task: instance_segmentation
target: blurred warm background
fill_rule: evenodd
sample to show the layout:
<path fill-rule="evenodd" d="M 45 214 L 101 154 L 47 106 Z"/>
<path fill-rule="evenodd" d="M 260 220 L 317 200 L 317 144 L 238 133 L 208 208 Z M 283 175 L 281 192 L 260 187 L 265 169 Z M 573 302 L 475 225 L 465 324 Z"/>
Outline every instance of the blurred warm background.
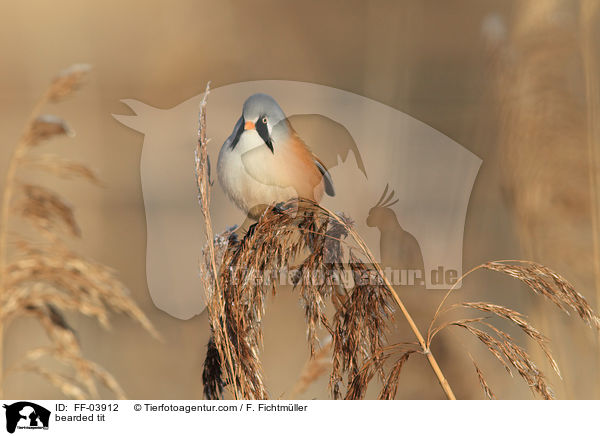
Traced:
<path fill-rule="evenodd" d="M 52 141 L 48 151 L 90 163 L 106 185 L 104 189 L 47 178 L 46 182 L 72 199 L 84 236 L 72 244 L 85 254 L 115 268 L 133 296 L 165 338 L 161 344 L 129 320 L 117 316 L 109 333 L 85 317 L 69 316 L 70 323 L 78 332 L 85 355 L 113 373 L 131 398 L 193 399 L 202 397 L 201 371 L 209 333 L 206 313 L 188 321 L 177 320 L 154 307 L 147 291 L 145 268 L 146 225 L 139 170 L 142 136 L 115 121 L 110 114 L 129 111 L 118 100 L 131 97 L 160 108 L 169 108 L 202 92 L 209 79 L 215 87 L 246 80 L 279 79 L 313 82 L 350 91 L 392 106 L 439 130 L 484 160 L 472 194 L 465 230 L 464 270 L 487 260 L 525 258 L 539 261 L 562 273 L 598 309 L 594 269 L 598 270 L 598 197 L 594 162 L 598 153 L 598 20 L 593 1 L 524 0 L 396 1 L 173 1 L 85 2 L 66 0 L 26 2 L 7 0 L 0 5 L 0 140 L 0 175 L 5 173 L 8 159 L 35 100 L 55 73 L 73 63 L 86 62 L 95 68 L 86 86 L 73 98 L 52 109 L 77 131 L 76 139 Z M 459 291 L 464 299 L 494 301 L 520 310 L 553 340 L 552 346 L 564 378 L 551 377 L 558 398 L 600 398 L 599 350 L 595 334 L 579 320 L 568 318 L 512 280 L 489 272 L 478 272 Z M 269 304 L 264 326 L 265 347 L 262 359 L 271 397 L 285 397 L 292 389 L 308 356 L 303 315 L 296 296 L 284 289 Z M 456 331 L 444 340 L 445 371 L 459 398 L 482 398 L 465 346 L 477 357 L 499 398 L 532 398 L 525 384 L 508 376 L 474 342 Z M 444 398 L 426 362 L 415 357 L 404 368 L 397 398 Z M 29 319 L 14 321 L 5 332 L 5 367 L 32 347 L 44 343 L 42 330 Z M 58 398 L 61 393 L 35 376 L 15 375 L 5 381 L 6 398 Z M 327 398 L 327 376 L 313 383 L 300 398 Z M 430 317 L 437 295 L 406 302 Z M 412 339 L 398 316 L 399 336 Z"/>

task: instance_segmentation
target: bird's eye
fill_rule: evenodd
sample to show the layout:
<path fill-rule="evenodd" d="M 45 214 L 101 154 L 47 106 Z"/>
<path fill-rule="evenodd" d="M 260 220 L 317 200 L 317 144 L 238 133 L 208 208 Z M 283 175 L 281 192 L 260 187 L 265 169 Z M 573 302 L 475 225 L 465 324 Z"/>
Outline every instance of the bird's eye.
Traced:
<path fill-rule="evenodd" d="M 266 125 L 267 123 L 267 118 L 266 116 L 262 118 L 262 123 Z"/>

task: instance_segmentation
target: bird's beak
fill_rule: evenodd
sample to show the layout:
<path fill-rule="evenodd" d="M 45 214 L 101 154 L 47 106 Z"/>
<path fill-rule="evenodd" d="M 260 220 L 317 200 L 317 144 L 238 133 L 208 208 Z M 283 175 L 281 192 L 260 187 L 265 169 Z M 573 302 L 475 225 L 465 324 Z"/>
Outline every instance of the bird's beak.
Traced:
<path fill-rule="evenodd" d="M 250 130 L 255 129 L 255 123 L 254 123 L 250 121 L 246 121 L 244 126 L 244 130 Z"/>

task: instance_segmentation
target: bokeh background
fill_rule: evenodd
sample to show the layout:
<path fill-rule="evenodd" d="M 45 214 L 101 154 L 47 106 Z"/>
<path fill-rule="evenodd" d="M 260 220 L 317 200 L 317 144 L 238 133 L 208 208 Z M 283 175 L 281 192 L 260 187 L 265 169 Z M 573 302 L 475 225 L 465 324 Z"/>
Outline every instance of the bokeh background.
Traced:
<path fill-rule="evenodd" d="M 464 270 L 488 260 L 523 258 L 539 261 L 562 273 L 598 309 L 594 270 L 594 218 L 598 205 L 594 165 L 597 105 L 598 22 L 594 2 L 546 0 L 368 1 L 126 1 L 83 2 L 71 0 L 29 1 L 3 0 L 0 6 L 0 174 L 4 174 L 11 151 L 37 97 L 57 71 L 80 61 L 95 67 L 89 81 L 76 96 L 51 110 L 66 119 L 78 134 L 74 139 L 54 141 L 45 147 L 52 152 L 89 163 L 105 182 L 105 189 L 47 179 L 42 181 L 70 197 L 83 230 L 83 238 L 72 242 L 83 253 L 115 268 L 137 302 L 166 339 L 159 343 L 128 319 L 113 316 L 114 328 L 107 333 L 91 320 L 73 314 L 68 318 L 78 332 L 86 356 L 113 372 L 131 398 L 190 399 L 202 397 L 201 371 L 209 332 L 206 313 L 186 321 L 175 319 L 154 307 L 147 289 L 145 267 L 146 226 L 139 168 L 143 136 L 112 119 L 111 113 L 130 113 L 119 100 L 130 97 L 160 108 L 169 108 L 202 92 L 209 79 L 216 86 L 248 80 L 275 79 L 306 81 L 339 88 L 385 103 L 432 126 L 484 159 L 472 195 L 465 228 Z M 600 398 L 599 355 L 596 335 L 580 321 L 561 314 L 514 281 L 487 271 L 472 276 L 459 292 L 461 299 L 495 301 L 529 314 L 531 321 L 552 338 L 552 346 L 564 378 L 550 377 L 559 398 Z M 296 296 L 287 288 L 274 297 L 269 299 L 264 325 L 265 346 L 262 358 L 267 385 L 273 398 L 287 398 L 308 357 L 303 315 Z M 476 356 L 499 398 L 532 398 L 526 385 L 510 377 L 475 342 L 458 331 L 444 338 L 442 365 L 459 398 L 482 398 L 466 349 Z M 410 359 L 401 377 L 398 398 L 444 398 L 424 359 Z M 44 344 L 43 331 L 30 320 L 16 320 L 6 331 L 5 368 L 36 344 Z M 59 398 L 61 393 L 34 375 L 13 375 L 5 381 L 6 398 Z M 441 294 L 407 297 L 421 324 L 430 317 Z M 327 376 L 322 376 L 299 398 L 327 398 Z M 407 327 L 399 317 L 394 336 L 411 339 Z M 540 368 L 549 372 L 539 355 Z"/>

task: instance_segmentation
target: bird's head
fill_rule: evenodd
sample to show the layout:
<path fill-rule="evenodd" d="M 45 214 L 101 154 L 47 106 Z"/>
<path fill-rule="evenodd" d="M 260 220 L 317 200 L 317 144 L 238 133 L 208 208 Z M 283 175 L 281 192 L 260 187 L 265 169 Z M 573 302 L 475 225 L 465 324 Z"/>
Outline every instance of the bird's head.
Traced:
<path fill-rule="evenodd" d="M 248 133 L 257 133 L 269 149 L 274 153 L 274 144 L 278 141 L 290 135 L 290 128 L 283 111 L 275 100 L 270 95 L 259 93 L 251 96 L 244 102 L 241 118 L 236 125 L 235 136 L 231 144 L 233 148 L 241 136 Z"/>

